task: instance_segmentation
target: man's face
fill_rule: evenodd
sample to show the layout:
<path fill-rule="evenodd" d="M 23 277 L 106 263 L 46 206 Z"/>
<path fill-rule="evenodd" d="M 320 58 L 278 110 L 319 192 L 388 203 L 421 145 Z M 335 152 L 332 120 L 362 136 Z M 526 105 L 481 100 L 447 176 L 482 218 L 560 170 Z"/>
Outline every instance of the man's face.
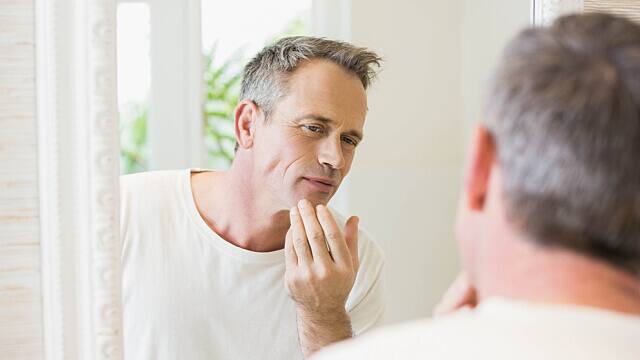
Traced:
<path fill-rule="evenodd" d="M 367 107 L 365 91 L 360 81 L 355 75 L 348 73 L 338 65 L 324 60 L 313 60 L 302 65 L 292 73 L 288 81 L 288 94 L 277 103 L 267 121 L 259 121 L 256 125 L 253 150 L 255 173 L 265 185 L 265 190 L 271 192 L 279 206 L 288 208 L 294 205 L 301 199 L 305 198 L 316 204 L 326 204 L 335 193 L 342 181 L 349 171 L 355 154 L 356 147 L 361 140 Z"/>

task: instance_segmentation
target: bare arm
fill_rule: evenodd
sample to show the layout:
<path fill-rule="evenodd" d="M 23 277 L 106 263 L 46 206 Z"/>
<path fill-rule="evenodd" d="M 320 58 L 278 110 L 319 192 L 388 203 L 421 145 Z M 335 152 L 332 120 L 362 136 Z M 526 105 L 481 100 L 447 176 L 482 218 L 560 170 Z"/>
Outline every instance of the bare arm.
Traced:
<path fill-rule="evenodd" d="M 348 220 L 343 233 L 326 207 L 321 205 L 315 208 L 306 200 L 302 200 L 297 207 L 291 209 L 291 227 L 285 243 L 286 269 L 285 282 L 290 295 L 296 304 L 299 339 L 304 356 L 308 357 L 321 348 L 332 343 L 352 336 L 351 321 L 345 309 L 346 300 L 353 286 L 358 267 L 357 241 L 358 219 L 353 217 Z"/>
<path fill-rule="evenodd" d="M 351 322 L 348 315 L 344 309 L 333 314 L 310 314 L 303 311 L 298 311 L 297 317 L 298 323 L 298 330 L 301 348 L 306 359 L 312 354 L 324 347 L 330 344 L 350 338 L 352 334 Z"/>

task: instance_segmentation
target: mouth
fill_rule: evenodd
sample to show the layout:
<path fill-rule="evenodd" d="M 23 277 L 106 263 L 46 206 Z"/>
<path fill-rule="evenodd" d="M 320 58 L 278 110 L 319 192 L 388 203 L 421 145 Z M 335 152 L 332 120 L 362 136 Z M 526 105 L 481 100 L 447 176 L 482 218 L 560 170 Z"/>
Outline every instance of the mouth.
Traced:
<path fill-rule="evenodd" d="M 303 179 L 316 189 L 322 192 L 329 192 L 333 190 L 336 186 L 336 182 L 334 180 L 326 178 L 308 177 L 304 177 Z"/>

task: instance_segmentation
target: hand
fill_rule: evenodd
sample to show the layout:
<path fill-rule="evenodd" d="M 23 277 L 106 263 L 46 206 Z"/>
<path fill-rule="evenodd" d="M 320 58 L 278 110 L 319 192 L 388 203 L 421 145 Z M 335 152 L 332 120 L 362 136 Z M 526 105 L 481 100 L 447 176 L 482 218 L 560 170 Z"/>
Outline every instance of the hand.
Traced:
<path fill-rule="evenodd" d="M 345 309 L 346 300 L 354 284 L 359 264 L 357 245 L 358 217 L 351 217 L 347 222 L 343 233 L 325 205 L 315 207 L 307 200 L 302 200 L 290 210 L 291 226 L 287 234 L 285 244 L 285 256 L 286 260 L 285 283 L 289 294 L 296 304 L 300 339 L 305 357 L 318 349 L 333 342 L 351 337 L 351 323 Z"/>
<path fill-rule="evenodd" d="M 463 308 L 475 308 L 478 302 L 477 291 L 470 282 L 467 275 L 463 270 L 457 277 L 453 284 L 448 288 L 443 297 L 434 309 L 433 314 L 436 317 L 448 314 Z"/>
<path fill-rule="evenodd" d="M 287 288 L 291 297 L 302 310 L 310 314 L 323 312 L 343 310 L 348 296 L 353 286 L 359 264 L 357 245 L 358 219 L 354 216 L 348 220 L 343 234 L 329 210 L 323 205 L 318 205 L 315 209 L 308 200 L 304 199 L 290 211 L 291 223 L 285 242 L 286 269 L 285 280 Z"/>

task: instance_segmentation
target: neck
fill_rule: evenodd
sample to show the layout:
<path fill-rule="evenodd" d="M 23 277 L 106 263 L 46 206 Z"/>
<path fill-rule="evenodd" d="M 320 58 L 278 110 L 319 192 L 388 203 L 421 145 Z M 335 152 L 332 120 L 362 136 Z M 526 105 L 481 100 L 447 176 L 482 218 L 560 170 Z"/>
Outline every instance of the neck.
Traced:
<path fill-rule="evenodd" d="M 640 315 L 640 278 L 597 259 L 566 250 L 542 248 L 525 239 L 511 240 L 509 245 L 505 245 L 507 250 L 492 255 L 484 265 L 482 278 L 478 279 L 478 288 L 480 299 L 492 296 L 497 296 L 533 302 L 577 305 L 593 307 L 630 314 Z"/>
<path fill-rule="evenodd" d="M 290 225 L 289 216 L 289 209 L 283 206 L 274 206 L 274 201 L 267 192 L 259 189 L 252 181 L 252 177 L 246 175 L 246 169 L 239 169 L 235 163 L 228 172 L 209 172 L 192 175 L 192 189 L 197 207 L 200 214 L 210 228 L 225 240 L 239 247 L 256 252 L 266 252 L 278 250 L 284 248 L 285 235 Z"/>

